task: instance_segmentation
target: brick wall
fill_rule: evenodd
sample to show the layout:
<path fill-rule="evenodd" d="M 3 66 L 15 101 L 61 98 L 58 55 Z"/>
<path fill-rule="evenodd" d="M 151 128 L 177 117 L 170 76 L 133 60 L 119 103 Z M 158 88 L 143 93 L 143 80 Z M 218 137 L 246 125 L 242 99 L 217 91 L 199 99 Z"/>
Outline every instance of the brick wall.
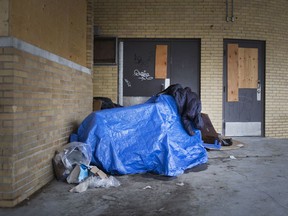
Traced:
<path fill-rule="evenodd" d="M 110 98 L 113 102 L 117 103 L 118 93 L 118 67 L 116 66 L 94 66 L 93 69 L 93 96 L 96 97 L 106 97 Z"/>
<path fill-rule="evenodd" d="M 93 69 L 93 20 L 94 22 L 93 17 L 94 17 L 93 12 L 93 0 L 87 0 L 87 23 L 86 40 L 86 67 L 90 69 Z"/>
<path fill-rule="evenodd" d="M 27 53 L 11 47 L 0 48 L 0 167 L 0 206 L 13 206 L 26 198 L 54 178 L 51 160 L 56 149 L 68 142 L 68 138 L 71 133 L 79 124 L 92 110 L 92 79 L 90 74 L 82 72 L 67 66 L 62 65 L 44 58 Z"/>
<path fill-rule="evenodd" d="M 265 87 L 266 91 L 265 112 L 265 132 L 266 136 L 277 137 L 288 137 L 288 108 L 287 104 L 288 68 L 287 52 L 288 48 L 288 16 L 286 12 L 288 5 L 287 0 L 252 0 L 234 1 L 234 10 L 235 22 L 226 22 L 226 13 L 225 0 L 210 0 L 198 1 L 182 0 L 183 1 L 174 0 L 95 0 L 94 5 L 94 24 L 98 26 L 102 35 L 113 35 L 122 38 L 201 38 L 201 98 L 203 105 L 203 112 L 209 113 L 213 123 L 218 131 L 222 131 L 222 105 L 223 59 L 223 39 L 238 39 L 261 40 L 266 41 L 266 83 Z M 115 89 L 115 92 L 111 92 L 112 95 L 117 95 L 117 88 L 113 85 L 116 83 L 114 75 L 118 69 L 114 67 L 109 66 L 105 67 L 101 67 L 101 71 L 111 79 L 111 83 L 107 86 L 110 90 Z M 101 81 L 95 77 L 96 72 L 93 79 L 94 87 L 94 95 L 106 95 L 107 88 L 101 89 L 99 84 Z M 100 74 L 100 68 L 95 68 Z M 229 15 L 231 15 L 231 8 L 229 8 Z"/>

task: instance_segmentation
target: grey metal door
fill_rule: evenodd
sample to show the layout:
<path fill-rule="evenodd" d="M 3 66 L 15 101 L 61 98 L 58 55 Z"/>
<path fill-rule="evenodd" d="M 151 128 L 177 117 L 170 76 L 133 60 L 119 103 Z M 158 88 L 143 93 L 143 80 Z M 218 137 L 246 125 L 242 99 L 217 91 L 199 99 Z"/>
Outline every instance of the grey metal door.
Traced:
<path fill-rule="evenodd" d="M 123 105 L 126 106 L 144 102 L 151 96 L 156 94 L 170 85 L 178 83 L 185 87 L 187 86 L 199 94 L 200 72 L 200 40 L 173 40 L 143 39 L 126 39 L 122 41 L 123 45 L 123 50 L 121 56 L 120 54 L 120 67 L 124 76 L 120 76 L 120 80 L 123 90 Z M 160 64 L 160 68 L 164 69 L 164 75 L 161 71 L 157 72 L 158 61 L 157 58 L 161 53 L 161 49 L 164 48 L 164 54 L 162 51 L 162 65 Z M 158 48 L 160 48 L 160 52 L 157 52 Z M 122 54 L 123 59 L 121 59 Z"/>
<path fill-rule="evenodd" d="M 265 42 L 261 41 L 241 40 L 230 40 L 224 40 L 224 49 L 223 76 L 224 80 L 223 97 L 223 131 L 226 136 L 264 136 L 264 82 L 265 54 Z"/>
<path fill-rule="evenodd" d="M 179 83 L 184 87 L 190 87 L 192 91 L 197 93 L 200 97 L 200 40 L 194 39 L 195 40 L 171 41 L 171 71 L 170 75 L 171 79 L 171 84 L 175 84 Z"/>

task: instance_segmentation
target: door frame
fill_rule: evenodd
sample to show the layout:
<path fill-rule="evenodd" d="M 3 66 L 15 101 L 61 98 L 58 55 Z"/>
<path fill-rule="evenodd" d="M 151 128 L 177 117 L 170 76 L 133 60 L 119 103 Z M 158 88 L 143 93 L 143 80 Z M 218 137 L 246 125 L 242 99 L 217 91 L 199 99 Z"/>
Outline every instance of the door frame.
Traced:
<path fill-rule="evenodd" d="M 223 92 L 222 99 L 222 108 L 223 106 L 222 113 L 222 134 L 226 135 L 225 134 L 225 122 L 226 124 L 225 117 L 225 111 L 226 107 L 225 106 L 225 102 L 227 99 L 227 44 L 232 43 L 239 43 L 239 44 L 243 43 L 247 44 L 251 44 L 251 47 L 256 45 L 256 44 L 262 48 L 262 50 L 260 53 L 264 63 L 260 62 L 263 67 L 264 68 L 260 69 L 260 65 L 258 61 L 259 69 L 260 70 L 262 70 L 262 76 L 263 80 L 261 84 L 261 101 L 262 101 L 261 105 L 262 109 L 261 130 L 261 136 L 265 138 L 265 96 L 266 88 L 265 90 L 266 82 L 266 41 L 258 40 L 237 39 L 225 39 L 224 37 L 223 42 L 223 89 L 222 94 Z"/>

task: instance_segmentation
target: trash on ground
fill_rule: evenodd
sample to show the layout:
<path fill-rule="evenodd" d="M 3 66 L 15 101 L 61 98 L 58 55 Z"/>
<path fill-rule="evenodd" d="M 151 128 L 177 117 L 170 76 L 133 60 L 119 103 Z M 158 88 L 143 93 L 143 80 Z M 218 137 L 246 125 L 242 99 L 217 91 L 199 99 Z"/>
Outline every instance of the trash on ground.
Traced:
<path fill-rule="evenodd" d="M 88 168 L 84 165 L 76 165 L 72 171 L 67 178 L 68 179 L 66 179 L 69 184 L 74 183 L 79 183 L 81 182 L 88 177 Z"/>
<path fill-rule="evenodd" d="M 220 150 L 221 146 L 231 146 L 233 143 L 232 138 L 223 136 L 222 135 L 217 133 L 210 119 L 208 114 L 202 113 L 201 112 L 201 116 L 203 121 L 203 126 L 201 129 L 202 137 L 204 144 L 208 144 L 204 147 L 210 150 Z M 212 146 L 215 144 L 216 145 L 217 142 L 217 146 Z M 208 145 L 211 144 L 213 145 Z"/>
<path fill-rule="evenodd" d="M 112 196 L 104 195 L 103 194 L 102 199 L 110 201 L 114 201 L 118 199 Z"/>
<path fill-rule="evenodd" d="M 104 188 L 116 187 L 120 186 L 120 183 L 115 177 L 111 176 L 107 178 L 102 179 L 101 177 L 97 176 L 91 176 L 87 178 L 87 179 L 80 183 L 76 186 L 71 189 L 70 192 L 80 193 L 85 191 L 89 188 L 103 187 Z"/>
<path fill-rule="evenodd" d="M 182 182 L 178 183 L 175 184 L 178 186 L 184 186 L 184 183 Z"/>
<path fill-rule="evenodd" d="M 108 177 L 102 170 L 95 166 L 89 166 L 91 160 L 92 154 L 92 150 L 90 145 L 84 143 L 78 142 L 72 142 L 65 146 L 62 150 L 57 152 L 53 159 L 53 164 L 55 172 L 56 178 L 59 180 L 66 181 L 70 184 L 79 184 L 70 190 L 72 192 L 84 192 L 89 188 L 102 187 L 107 188 L 112 187 L 116 187 L 120 185 L 120 183 L 117 179 L 112 176 Z"/>
<path fill-rule="evenodd" d="M 92 157 L 92 151 L 91 146 L 85 143 L 73 142 L 72 142 L 59 154 L 61 154 L 61 158 L 63 163 L 66 168 L 72 170 L 73 166 L 73 165 L 78 164 L 78 165 L 83 164 L 87 166 L 89 165 Z"/>
<path fill-rule="evenodd" d="M 214 144 L 203 143 L 203 145 L 206 149 L 211 150 L 220 150 L 221 149 L 221 145 L 216 139 Z"/>
<path fill-rule="evenodd" d="M 236 157 L 232 155 L 230 155 L 229 158 L 232 159 L 236 159 Z"/>
<path fill-rule="evenodd" d="M 233 143 L 232 138 L 223 136 L 221 135 L 219 135 L 219 139 L 221 143 L 222 146 L 231 146 Z"/>
<path fill-rule="evenodd" d="M 80 165 L 82 164 L 88 166 L 90 163 L 92 155 L 92 150 L 90 145 L 85 143 L 77 142 L 72 142 L 67 145 L 60 151 L 57 151 L 52 161 L 55 172 L 56 178 L 59 180 L 65 181 L 76 165 Z"/>
<path fill-rule="evenodd" d="M 102 178 L 97 176 L 93 176 L 89 185 L 90 188 L 100 187 L 107 188 L 112 187 L 116 187 L 120 186 L 120 183 L 115 177 L 111 176 L 107 177 L 109 178 L 102 179 Z"/>
<path fill-rule="evenodd" d="M 152 187 L 150 186 L 146 186 L 142 189 L 144 190 L 148 189 L 152 189 Z"/>
<path fill-rule="evenodd" d="M 108 177 L 104 172 L 97 167 L 95 166 L 90 166 L 90 167 L 89 171 L 93 173 L 94 175 L 98 175 L 99 177 L 103 179 L 107 179 Z"/>

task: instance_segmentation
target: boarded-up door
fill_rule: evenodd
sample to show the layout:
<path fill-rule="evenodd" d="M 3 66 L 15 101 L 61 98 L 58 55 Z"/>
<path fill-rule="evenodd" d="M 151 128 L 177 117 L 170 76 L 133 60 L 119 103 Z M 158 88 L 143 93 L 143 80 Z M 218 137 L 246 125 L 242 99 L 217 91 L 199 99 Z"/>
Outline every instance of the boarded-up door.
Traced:
<path fill-rule="evenodd" d="M 224 106 L 223 113 L 224 118 L 223 131 L 226 136 L 264 136 L 264 67 L 265 43 L 261 41 L 233 40 L 224 40 L 224 84 L 223 99 L 224 97 L 223 106 Z"/>
<path fill-rule="evenodd" d="M 119 82 L 120 90 L 119 94 L 120 102 L 125 106 L 141 103 L 146 101 L 147 99 L 165 89 L 171 84 L 179 83 L 184 87 L 190 87 L 195 92 L 199 94 L 200 84 L 200 40 L 194 39 L 188 40 L 152 39 L 126 39 L 120 42 L 119 65 Z M 121 102 L 121 96 L 123 100 Z"/>

